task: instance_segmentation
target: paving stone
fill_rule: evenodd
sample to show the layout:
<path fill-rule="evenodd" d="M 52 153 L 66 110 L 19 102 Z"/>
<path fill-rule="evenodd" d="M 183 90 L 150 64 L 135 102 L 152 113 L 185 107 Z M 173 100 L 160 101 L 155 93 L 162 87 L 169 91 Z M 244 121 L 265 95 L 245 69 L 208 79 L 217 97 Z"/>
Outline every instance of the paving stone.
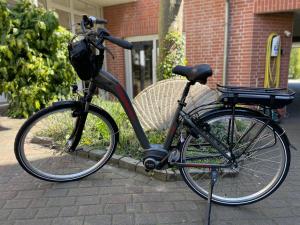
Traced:
<path fill-rule="evenodd" d="M 58 216 L 60 211 L 60 208 L 56 207 L 49 207 L 47 208 L 43 208 L 38 210 L 38 212 L 36 216 L 38 218 L 54 218 Z"/>
<path fill-rule="evenodd" d="M 0 152 L 1 156 L 0 161 L 1 174 L 0 179 L 0 225 L 7 225 L 26 224 L 31 225 L 39 224 L 43 225 L 92 224 L 127 224 L 146 225 L 179 224 L 194 225 L 204 224 L 204 218 L 206 210 L 206 202 L 190 190 L 183 181 L 169 182 L 163 182 L 147 176 L 111 166 L 106 166 L 97 173 L 80 181 L 65 183 L 51 183 L 38 180 L 29 175 L 16 163 L 13 153 L 13 142 L 18 126 L 10 133 L 10 139 L 5 136 L 1 130 L 0 141 L 1 145 Z M 300 152 L 292 152 L 291 172 L 282 186 L 273 194 L 263 201 L 248 206 L 238 207 L 226 207 L 213 205 L 212 212 L 212 224 L 225 225 L 296 225 L 300 224 L 300 172 Z M 292 136 L 291 142 L 299 142 L 297 135 Z M 299 133 L 298 129 L 292 131 L 296 134 Z M 4 121 L 14 121 L 16 120 L 4 119 Z M 3 119 L 0 117 L 2 126 Z"/>
<path fill-rule="evenodd" d="M 66 216 L 67 217 L 74 216 L 78 215 L 78 211 L 79 207 L 77 206 L 66 206 L 68 207 L 63 207 L 60 212 L 60 216 L 62 217 Z"/>
<path fill-rule="evenodd" d="M 127 194 L 115 194 L 113 195 L 106 195 L 102 197 L 101 198 L 101 202 L 102 204 L 111 203 L 111 204 L 116 203 L 128 203 L 132 202 L 132 196 Z"/>
<path fill-rule="evenodd" d="M 4 208 L 10 209 L 25 208 L 30 204 L 31 200 L 32 199 L 20 199 L 18 200 L 7 200 L 5 205 Z"/>
<path fill-rule="evenodd" d="M 112 224 L 112 216 L 110 215 L 100 215 L 96 216 L 86 216 L 84 221 L 84 225 L 100 225 L 98 224 L 108 225 Z"/>
<path fill-rule="evenodd" d="M 53 220 L 54 219 L 50 219 L 49 218 L 45 219 L 35 219 L 27 220 L 29 219 L 23 220 L 17 220 L 15 221 L 15 225 L 51 225 Z"/>
<path fill-rule="evenodd" d="M 135 224 L 141 225 L 158 224 L 157 221 L 158 221 L 156 215 L 156 214 L 147 213 L 144 213 L 140 214 L 135 214 Z"/>
<path fill-rule="evenodd" d="M 167 192 L 169 193 L 164 193 L 162 196 L 162 200 L 165 201 L 179 201 L 184 200 L 186 199 L 184 194 L 177 192 Z"/>
<path fill-rule="evenodd" d="M 130 214 L 124 214 L 120 215 L 113 215 L 113 220 L 112 224 L 115 225 L 134 225 L 134 216 Z"/>
<path fill-rule="evenodd" d="M 47 197 L 60 197 L 67 196 L 67 194 L 69 190 L 67 189 L 57 188 L 53 188 L 55 189 L 50 189 L 45 192 L 44 196 Z"/>
<path fill-rule="evenodd" d="M 196 203 L 192 201 L 174 201 L 175 210 L 182 211 L 196 210 L 198 208 Z"/>
<path fill-rule="evenodd" d="M 101 205 L 88 205 L 84 206 L 80 206 L 79 208 L 78 215 L 82 215 L 80 216 L 87 215 L 94 215 L 103 214 L 103 208 L 105 208 Z"/>
<path fill-rule="evenodd" d="M 129 193 L 134 194 L 143 193 L 143 187 L 134 185 L 128 185 L 126 186 L 125 187 L 125 191 L 122 193 Z"/>
<path fill-rule="evenodd" d="M 0 192 L 0 199 L 3 200 L 10 200 L 14 198 L 16 197 L 14 196 L 16 196 L 18 192 L 16 191 L 6 191 L 4 192 Z"/>
<path fill-rule="evenodd" d="M 1 225 L 13 225 L 15 221 L 1 221 Z"/>
<path fill-rule="evenodd" d="M 121 194 L 126 193 L 125 191 L 125 187 L 123 186 L 114 186 L 110 187 L 100 187 L 99 190 L 99 195 L 114 194 Z"/>
<path fill-rule="evenodd" d="M 158 202 L 162 200 L 161 194 L 159 193 L 145 193 L 143 194 L 134 194 L 132 195 L 133 199 L 134 204 L 135 203 L 152 202 Z"/>
<path fill-rule="evenodd" d="M 83 225 L 84 221 L 84 217 L 59 217 L 61 218 L 57 218 L 53 220 L 52 225 Z"/>
<path fill-rule="evenodd" d="M 31 208 L 38 208 L 45 207 L 47 206 L 48 198 L 41 198 L 37 199 L 33 199 L 30 205 Z"/>
<path fill-rule="evenodd" d="M 36 214 L 38 210 L 39 209 L 32 209 L 28 208 L 30 209 L 13 209 L 9 217 L 9 219 L 30 219 L 34 218 L 34 217 Z"/>
<path fill-rule="evenodd" d="M 169 212 L 167 213 L 161 213 L 157 214 L 158 223 L 186 223 L 187 221 L 187 219 L 186 214 L 179 212 Z"/>
<path fill-rule="evenodd" d="M 104 209 L 104 213 L 107 214 L 121 214 L 125 212 L 125 204 L 124 204 L 118 203 L 120 204 L 109 204 L 105 205 Z"/>
<path fill-rule="evenodd" d="M 84 196 L 97 195 L 98 193 L 98 188 L 94 187 L 86 187 L 88 188 L 84 188 L 70 189 L 68 195 L 69 196 Z"/>
<path fill-rule="evenodd" d="M 142 207 L 142 203 L 127 203 L 126 206 L 126 212 L 131 213 L 141 213 L 143 211 Z"/>
<path fill-rule="evenodd" d="M 13 210 L 5 209 L 1 209 L 0 212 L 0 221 L 6 220 L 11 212 Z"/>
<path fill-rule="evenodd" d="M 284 218 L 274 218 L 273 220 L 279 225 L 294 225 L 298 224 L 296 225 L 300 224 L 299 221 L 300 221 L 300 217 L 286 217 Z"/>
<path fill-rule="evenodd" d="M 41 197 L 44 193 L 44 191 L 42 190 L 31 190 L 29 191 L 19 191 L 16 197 L 16 198 L 20 199 L 33 198 L 37 198 Z"/>
<path fill-rule="evenodd" d="M 47 205 L 50 206 L 63 206 L 74 205 L 75 203 L 75 199 L 77 198 L 73 197 L 56 197 L 54 198 L 50 198 L 48 201 Z"/>
<path fill-rule="evenodd" d="M 7 200 L 0 200 L 0 209 L 3 208 L 4 204 L 5 206 L 6 201 Z"/>
<path fill-rule="evenodd" d="M 170 202 L 159 202 L 161 203 L 153 202 L 149 202 L 147 203 L 143 203 L 143 211 L 147 213 L 160 212 L 167 212 L 174 211 L 174 207 L 172 203 Z"/>
<path fill-rule="evenodd" d="M 76 201 L 76 205 L 85 205 L 98 204 L 99 202 L 100 201 L 98 196 L 81 196 L 79 197 L 78 197 Z"/>

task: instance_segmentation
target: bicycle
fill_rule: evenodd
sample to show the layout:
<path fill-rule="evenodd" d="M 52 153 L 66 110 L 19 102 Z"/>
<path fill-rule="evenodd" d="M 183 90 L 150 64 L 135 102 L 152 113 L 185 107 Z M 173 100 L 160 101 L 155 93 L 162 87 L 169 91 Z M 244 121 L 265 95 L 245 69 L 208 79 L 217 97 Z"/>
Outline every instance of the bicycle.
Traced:
<path fill-rule="evenodd" d="M 71 62 L 80 78 L 89 81 L 89 87 L 78 100 L 56 102 L 51 106 L 41 110 L 29 118 L 20 129 L 15 140 L 15 155 L 21 166 L 30 174 L 40 179 L 56 182 L 64 182 L 77 180 L 90 175 L 104 166 L 112 156 L 117 146 L 119 135 L 119 130 L 113 118 L 103 109 L 91 103 L 97 88 L 105 90 L 117 98 L 123 107 L 141 145 L 145 151 L 143 161 L 146 170 L 163 169 L 171 167 L 179 169 L 183 179 L 192 190 L 201 197 L 218 204 L 232 206 L 249 204 L 262 200 L 274 192 L 283 182 L 288 172 L 290 163 L 290 144 L 285 131 L 268 116 L 243 105 L 253 105 L 267 106 L 271 108 L 280 108 L 292 102 L 295 94 L 290 90 L 217 86 L 221 96 L 217 102 L 201 106 L 190 112 L 185 112 L 186 100 L 190 87 L 196 83 L 206 84 L 208 79 L 213 73 L 209 65 L 203 64 L 192 67 L 176 66 L 172 72 L 186 77 L 188 81 L 180 99 L 164 144 L 150 144 L 127 94 L 117 79 L 110 73 L 102 69 L 105 50 L 111 53 L 108 48 L 103 45 L 105 40 L 126 49 L 132 49 L 132 44 L 124 40 L 112 36 L 103 28 L 99 28 L 96 32 L 93 28 L 95 24 L 107 24 L 106 20 L 84 16 L 81 22 L 83 39 L 71 43 L 69 47 Z M 87 137 L 87 132 L 94 135 L 92 139 Z M 73 92 L 77 92 L 76 85 Z"/>

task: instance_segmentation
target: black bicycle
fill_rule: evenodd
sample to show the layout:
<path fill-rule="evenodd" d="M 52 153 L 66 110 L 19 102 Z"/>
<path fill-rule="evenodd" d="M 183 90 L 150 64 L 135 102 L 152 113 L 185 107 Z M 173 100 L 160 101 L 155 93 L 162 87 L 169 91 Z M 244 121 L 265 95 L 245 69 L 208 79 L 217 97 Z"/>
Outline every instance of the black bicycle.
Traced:
<path fill-rule="evenodd" d="M 140 143 L 145 151 L 143 161 L 146 170 L 163 169 L 170 167 L 178 168 L 183 179 L 192 190 L 200 196 L 222 205 L 242 205 L 256 202 L 268 196 L 276 190 L 284 180 L 288 172 L 290 163 L 290 144 L 285 131 L 268 116 L 246 105 L 258 105 L 272 109 L 282 107 L 292 102 L 294 95 L 293 91 L 282 89 L 272 89 L 217 86 L 220 93 L 219 100 L 210 104 L 200 106 L 191 112 L 185 112 L 186 100 L 191 86 L 198 82 L 206 84 L 208 77 L 212 76 L 212 68 L 208 65 L 204 64 L 191 67 L 177 66 L 172 70 L 176 74 L 185 76 L 188 81 L 181 97 L 164 144 L 150 144 L 141 125 L 129 98 L 123 88 L 115 77 L 102 69 L 102 65 L 105 51 L 111 52 L 103 43 L 107 41 L 126 49 L 132 49 L 132 44 L 124 40 L 112 36 L 105 28 L 93 29 L 94 24 L 106 24 L 105 20 L 84 16 L 81 24 L 82 30 L 81 39 L 74 39 L 69 46 L 70 58 L 71 62 L 81 79 L 89 81 L 89 87 L 78 100 L 56 102 L 51 106 L 36 113 L 25 122 L 17 134 L 15 141 L 15 152 L 17 160 L 24 169 L 33 176 L 48 181 L 62 182 L 78 180 L 95 172 L 104 166 L 112 156 L 118 143 L 119 131 L 114 119 L 102 108 L 91 103 L 93 97 L 98 89 L 102 89 L 110 93 L 120 101 L 130 121 Z"/>

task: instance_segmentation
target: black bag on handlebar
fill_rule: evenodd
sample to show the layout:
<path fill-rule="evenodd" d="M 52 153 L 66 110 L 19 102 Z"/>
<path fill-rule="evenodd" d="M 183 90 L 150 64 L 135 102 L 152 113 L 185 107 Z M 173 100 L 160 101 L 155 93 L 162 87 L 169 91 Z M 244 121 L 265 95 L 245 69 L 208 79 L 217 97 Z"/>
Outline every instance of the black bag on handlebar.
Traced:
<path fill-rule="evenodd" d="M 69 58 L 71 63 L 81 80 L 88 80 L 96 76 L 98 72 L 102 65 L 103 59 L 98 58 L 102 56 L 96 56 L 93 52 L 88 42 L 84 39 L 79 41 L 74 42 L 70 42 L 68 46 L 69 54 Z"/>

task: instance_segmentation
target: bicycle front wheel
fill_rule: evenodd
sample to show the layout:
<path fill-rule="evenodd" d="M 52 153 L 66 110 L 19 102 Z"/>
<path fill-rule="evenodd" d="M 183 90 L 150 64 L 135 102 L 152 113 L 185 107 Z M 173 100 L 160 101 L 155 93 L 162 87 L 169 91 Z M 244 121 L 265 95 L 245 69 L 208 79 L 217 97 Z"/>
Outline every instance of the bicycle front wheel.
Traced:
<path fill-rule="evenodd" d="M 89 111 L 80 141 L 75 150 L 71 151 L 67 148 L 67 142 L 75 128 L 77 117 L 75 112 L 79 110 L 80 102 L 64 102 L 39 111 L 27 120 L 21 128 L 18 133 L 15 140 L 15 154 L 18 161 L 25 170 L 32 175 L 38 178 L 49 181 L 61 182 L 77 180 L 87 176 L 99 170 L 110 158 L 115 151 L 118 139 L 118 128 L 114 121 L 107 112 L 95 106 L 90 105 Z"/>
<path fill-rule="evenodd" d="M 229 168 L 221 168 L 217 169 L 218 175 L 217 181 L 214 187 L 212 201 L 218 204 L 225 205 L 243 205 L 256 202 L 268 196 L 278 188 L 285 178 L 288 172 L 290 161 L 290 153 L 288 140 L 284 132 L 276 124 L 266 122 L 269 121 L 262 116 L 258 117 L 249 111 L 241 111 L 237 110 L 234 119 L 234 131 L 231 133 L 232 116 L 230 111 L 222 111 L 203 118 L 202 124 L 205 124 L 212 134 L 227 147 L 232 146 L 232 151 L 236 158 L 236 165 Z M 197 139 L 190 135 L 186 138 L 181 151 L 181 163 L 188 163 L 225 164 L 229 161 L 201 137 Z M 181 175 L 190 188 L 201 197 L 207 199 L 210 185 L 210 174 L 208 169 L 198 168 L 190 168 L 186 167 L 180 169 Z M 230 144 L 233 139 L 233 144 Z"/>

